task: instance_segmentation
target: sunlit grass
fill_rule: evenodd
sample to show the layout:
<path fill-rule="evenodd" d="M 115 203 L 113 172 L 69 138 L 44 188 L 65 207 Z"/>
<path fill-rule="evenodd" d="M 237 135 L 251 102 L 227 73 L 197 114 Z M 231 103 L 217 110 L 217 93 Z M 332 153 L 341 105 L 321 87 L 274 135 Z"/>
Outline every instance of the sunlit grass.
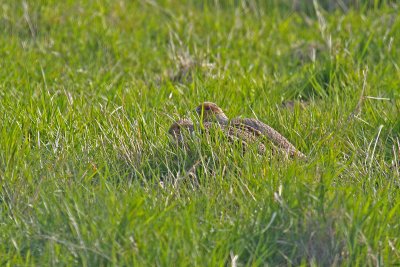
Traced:
<path fill-rule="evenodd" d="M 321 1 L 320 5 L 303 2 L 293 5 L 292 1 L 249 1 L 235 6 L 233 0 L 207 4 L 191 1 L 182 4 L 178 1 L 40 1 L 5 1 L 0 7 L 0 264 L 9 266 L 30 265 L 115 265 L 208 266 L 241 265 L 394 265 L 400 262 L 400 206 L 399 198 L 400 174 L 400 80 L 399 61 L 400 34 L 399 5 L 391 1 L 341 1 L 344 6 L 330 5 L 330 1 Z M 307 161 L 282 159 L 269 152 L 261 157 L 254 148 L 243 154 L 241 145 L 233 146 L 216 130 L 209 137 L 193 135 L 186 149 L 175 145 L 168 136 L 168 128 L 174 120 L 184 117 L 195 119 L 194 108 L 205 99 L 218 103 L 230 117 L 256 117 L 277 129 L 309 157 Z M 187 173 L 195 162 L 201 162 L 194 178 Z"/>

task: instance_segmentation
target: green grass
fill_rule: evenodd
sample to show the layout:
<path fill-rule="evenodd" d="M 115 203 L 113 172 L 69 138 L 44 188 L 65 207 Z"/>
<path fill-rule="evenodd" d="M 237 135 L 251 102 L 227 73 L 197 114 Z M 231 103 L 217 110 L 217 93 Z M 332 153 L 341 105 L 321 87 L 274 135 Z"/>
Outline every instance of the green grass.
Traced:
<path fill-rule="evenodd" d="M 399 5 L 394 1 L 340 1 L 347 6 L 331 6 L 328 0 L 315 6 L 310 2 L 293 6 L 291 1 L 249 1 L 237 4 L 233 1 L 141 1 L 7 1 L 0 4 L 0 265 L 150 266 L 222 266 L 234 264 L 239 266 L 316 265 L 387 266 L 400 264 L 400 136 L 400 32 Z M 218 138 L 210 142 L 204 138 L 193 138 L 187 151 L 172 145 L 166 131 L 175 118 L 193 116 L 194 108 L 204 100 L 216 102 L 231 116 L 257 117 L 281 132 L 309 157 L 308 161 L 284 161 L 273 156 L 258 156 L 254 150 L 242 156 L 241 150 Z M 197 186 L 185 176 L 189 166 L 198 159 L 202 160 Z M 285 108 L 281 103 L 301 100 L 308 104 L 304 107 Z"/>

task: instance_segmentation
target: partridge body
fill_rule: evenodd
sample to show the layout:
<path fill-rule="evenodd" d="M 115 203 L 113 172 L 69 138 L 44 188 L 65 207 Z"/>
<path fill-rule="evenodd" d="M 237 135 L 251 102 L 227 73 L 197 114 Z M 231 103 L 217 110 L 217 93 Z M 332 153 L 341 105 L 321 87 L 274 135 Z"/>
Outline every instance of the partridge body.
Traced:
<path fill-rule="evenodd" d="M 175 141 L 179 144 L 185 145 L 185 131 L 187 136 L 187 134 L 193 135 L 194 131 L 194 125 L 192 121 L 188 119 L 180 119 L 172 124 L 169 129 L 168 132 L 173 137 Z"/>
<path fill-rule="evenodd" d="M 265 151 L 265 145 L 259 142 L 258 141 L 258 137 L 262 135 L 261 132 L 251 128 L 246 130 L 246 128 L 234 127 L 230 125 L 222 125 L 221 128 L 226 137 L 231 143 L 235 143 L 239 142 L 243 146 L 244 153 L 248 147 L 250 143 L 258 142 L 258 152 L 262 155 Z M 177 143 L 183 145 L 185 148 L 187 145 L 185 138 L 188 134 L 193 135 L 195 131 L 194 123 L 188 119 L 182 119 L 173 123 L 169 129 L 169 134 L 175 139 Z M 216 127 L 216 123 L 209 121 L 203 123 L 203 127 L 198 126 L 196 129 L 200 129 L 202 133 L 209 134 L 213 127 Z"/>
<path fill-rule="evenodd" d="M 256 119 L 250 118 L 235 118 L 230 120 L 221 109 L 215 103 L 209 102 L 204 102 L 196 108 L 196 110 L 200 117 L 203 117 L 203 121 L 206 122 L 217 121 L 220 125 L 224 127 L 228 126 L 236 129 L 240 129 L 245 132 L 254 136 L 254 138 L 259 138 L 265 136 L 269 140 L 282 149 L 287 154 L 292 157 L 306 158 L 306 156 L 301 152 L 282 135 L 277 131 L 268 125 Z"/>

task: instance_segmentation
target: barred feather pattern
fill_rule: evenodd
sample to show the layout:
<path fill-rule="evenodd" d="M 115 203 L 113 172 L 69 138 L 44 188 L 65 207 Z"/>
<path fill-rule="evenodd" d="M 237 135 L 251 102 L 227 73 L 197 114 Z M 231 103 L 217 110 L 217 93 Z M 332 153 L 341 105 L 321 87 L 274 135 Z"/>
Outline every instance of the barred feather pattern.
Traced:
<path fill-rule="evenodd" d="M 289 156 L 293 157 L 306 158 L 306 156 L 301 152 L 281 134 L 277 131 L 268 125 L 256 119 L 250 118 L 236 118 L 231 120 L 230 124 L 236 127 L 240 127 L 240 125 L 245 125 L 252 129 L 264 135 L 276 145 L 283 149 Z"/>
<path fill-rule="evenodd" d="M 224 113 L 221 108 L 214 103 L 210 102 L 204 102 L 197 107 L 196 110 L 199 116 L 203 118 L 204 122 L 212 121 L 216 121 L 223 127 L 232 127 L 235 129 L 239 129 L 240 135 L 252 136 L 251 139 L 257 138 L 258 139 L 266 139 L 271 142 L 275 145 L 288 156 L 302 158 L 306 158 L 306 156 L 300 151 L 281 134 L 277 131 L 268 125 L 256 119 L 250 118 L 235 118 L 230 120 Z"/>
<path fill-rule="evenodd" d="M 202 128 L 197 126 L 197 129 L 201 129 L 201 133 L 209 134 L 211 129 L 214 127 L 220 127 L 230 143 L 240 142 L 243 148 L 243 152 L 246 151 L 250 143 L 254 143 L 258 142 L 258 154 L 264 154 L 266 149 L 263 143 L 259 142 L 258 138 L 262 133 L 254 129 L 243 124 L 242 127 L 235 127 L 231 125 L 219 125 L 218 123 L 210 122 L 204 122 Z M 193 134 L 195 130 L 194 124 L 191 120 L 187 119 L 182 119 L 173 123 L 169 129 L 169 133 L 174 139 L 177 143 L 182 145 L 186 147 L 185 133 L 183 132 L 186 131 L 190 134 Z"/>

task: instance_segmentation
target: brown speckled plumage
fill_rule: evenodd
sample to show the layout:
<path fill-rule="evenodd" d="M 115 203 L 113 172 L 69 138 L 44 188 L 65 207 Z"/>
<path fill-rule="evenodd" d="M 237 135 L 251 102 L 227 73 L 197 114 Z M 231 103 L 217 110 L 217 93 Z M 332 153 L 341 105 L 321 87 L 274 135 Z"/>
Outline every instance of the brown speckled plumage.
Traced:
<path fill-rule="evenodd" d="M 248 146 L 253 143 L 258 143 L 258 152 L 261 154 L 265 153 L 265 145 L 258 141 L 258 136 L 263 135 L 258 131 L 251 128 L 247 130 L 245 128 L 235 127 L 228 125 L 220 125 L 223 132 L 227 138 L 231 143 L 240 142 L 245 152 Z M 169 129 L 169 133 L 177 142 L 179 144 L 186 146 L 185 137 L 185 133 L 182 131 L 187 131 L 187 134 L 193 134 L 195 130 L 194 124 L 191 120 L 187 119 L 182 119 L 173 123 Z M 200 132 L 208 134 L 210 133 L 211 129 L 217 125 L 220 126 L 213 122 L 204 122 L 202 127 L 197 127 L 200 131 Z"/>
<path fill-rule="evenodd" d="M 182 144 L 185 145 L 184 135 L 185 135 L 183 131 L 187 131 L 187 134 L 192 134 L 194 131 L 194 126 L 192 121 L 188 119 L 182 119 L 173 123 L 170 127 L 168 131 L 168 132 L 175 140 L 178 144 Z"/>
<path fill-rule="evenodd" d="M 268 125 L 258 120 L 251 118 L 236 118 L 229 120 L 222 110 L 215 103 L 209 102 L 205 102 L 198 106 L 196 110 L 198 114 L 202 117 L 204 122 L 213 121 L 217 120 L 220 125 L 228 126 L 235 128 L 250 134 L 254 136 L 254 138 L 259 138 L 263 136 L 265 137 L 283 150 L 290 156 L 293 157 L 306 158 L 306 156 L 301 152 L 282 135 L 274 129 Z"/>

